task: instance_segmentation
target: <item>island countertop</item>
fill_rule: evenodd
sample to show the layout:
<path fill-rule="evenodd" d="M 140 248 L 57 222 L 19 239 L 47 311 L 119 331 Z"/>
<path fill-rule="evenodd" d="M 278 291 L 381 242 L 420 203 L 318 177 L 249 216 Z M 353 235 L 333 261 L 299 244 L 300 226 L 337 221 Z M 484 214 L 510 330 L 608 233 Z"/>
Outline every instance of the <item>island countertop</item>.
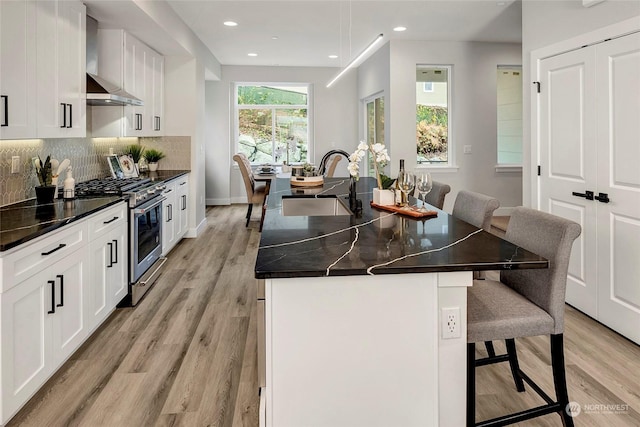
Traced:
<path fill-rule="evenodd" d="M 255 278 L 280 278 L 416 273 L 534 268 L 548 268 L 547 260 L 437 209 L 438 217 L 415 219 L 384 211 L 371 207 L 372 189 L 376 186 L 374 178 L 361 178 L 356 184 L 357 198 L 362 200 L 363 210 L 361 215 L 325 216 L 282 216 L 282 198 L 287 196 L 316 198 L 325 197 L 339 197 L 348 207 L 349 178 L 326 178 L 323 187 L 309 188 L 290 187 L 289 179 L 279 178 L 272 181 L 255 269 Z"/>

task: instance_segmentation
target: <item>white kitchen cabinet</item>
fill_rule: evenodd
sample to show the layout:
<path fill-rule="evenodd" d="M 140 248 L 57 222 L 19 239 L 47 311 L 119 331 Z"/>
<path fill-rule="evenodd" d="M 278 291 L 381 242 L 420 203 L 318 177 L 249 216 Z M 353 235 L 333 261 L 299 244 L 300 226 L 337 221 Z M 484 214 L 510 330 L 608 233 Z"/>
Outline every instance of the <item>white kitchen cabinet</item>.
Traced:
<path fill-rule="evenodd" d="M 38 138 L 86 137 L 86 7 L 79 1 L 59 1 L 37 2 L 36 15 L 37 27 L 36 34 L 37 80 L 37 134 Z"/>
<path fill-rule="evenodd" d="M 122 30 L 104 29 L 98 29 L 99 76 L 123 87 L 126 91 L 145 102 L 143 106 L 92 106 L 92 122 L 91 131 L 93 137 L 112 137 L 125 136 L 148 137 L 162 135 L 162 122 L 164 95 L 164 57 L 130 34 Z"/>
<path fill-rule="evenodd" d="M 127 207 L 125 202 L 120 202 L 79 221 L 0 254 L 0 368 L 0 425 L 4 425 L 106 318 L 126 295 L 128 290 L 127 263 Z"/>
<path fill-rule="evenodd" d="M 36 12 L 35 3 L 23 1 L 0 1 L 0 139 L 9 139 L 30 138 L 36 136 L 36 112 L 33 107 L 36 102 L 36 96 L 34 83 L 36 72 Z"/>
<path fill-rule="evenodd" d="M 189 178 L 188 174 L 180 177 L 176 180 L 178 215 L 178 219 L 176 235 L 176 243 L 186 234 L 188 226 L 188 216 L 189 210 L 188 206 Z"/>
<path fill-rule="evenodd" d="M 2 346 L 0 351 L 2 375 L 2 400 L 0 421 L 4 423 L 29 399 L 48 378 L 79 346 L 89 336 L 84 316 L 87 293 L 86 287 L 87 283 L 88 259 L 87 255 L 83 250 L 79 250 L 0 295 L 1 324 L 0 329 Z"/>
<path fill-rule="evenodd" d="M 123 203 L 107 210 L 89 223 L 89 227 L 91 262 L 91 272 L 88 308 L 88 322 L 90 331 L 97 328 L 108 316 L 116 306 L 127 294 L 127 230 L 126 207 Z"/>
<path fill-rule="evenodd" d="M 165 199 L 163 202 L 163 217 L 162 240 L 162 255 L 165 256 L 174 247 L 177 242 L 176 231 L 177 233 L 177 225 L 179 222 L 179 206 L 177 198 L 176 181 L 174 180 L 166 183 L 166 188 L 163 192 L 163 196 Z"/>

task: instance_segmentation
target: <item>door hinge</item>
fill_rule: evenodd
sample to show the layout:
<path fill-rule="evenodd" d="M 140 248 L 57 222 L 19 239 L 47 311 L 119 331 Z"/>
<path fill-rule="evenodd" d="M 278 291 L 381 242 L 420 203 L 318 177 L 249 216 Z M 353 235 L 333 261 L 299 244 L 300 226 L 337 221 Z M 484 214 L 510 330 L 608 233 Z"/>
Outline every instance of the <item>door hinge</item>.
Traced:
<path fill-rule="evenodd" d="M 541 83 L 539 81 L 536 81 L 532 83 L 537 86 L 537 93 L 540 93 L 541 91 Z"/>
<path fill-rule="evenodd" d="M 537 170 L 537 175 L 540 176 L 541 176 L 541 167 L 542 166 L 538 165 Z"/>

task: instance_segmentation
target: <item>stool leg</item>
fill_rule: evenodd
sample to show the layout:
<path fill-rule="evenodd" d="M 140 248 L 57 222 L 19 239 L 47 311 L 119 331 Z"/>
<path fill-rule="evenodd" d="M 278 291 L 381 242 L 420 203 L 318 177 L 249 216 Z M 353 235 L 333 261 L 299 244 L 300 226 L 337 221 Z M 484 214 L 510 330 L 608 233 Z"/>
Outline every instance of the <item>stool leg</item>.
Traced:
<path fill-rule="evenodd" d="M 489 357 L 495 357 L 495 350 L 492 341 L 485 341 L 485 346 Z"/>
<path fill-rule="evenodd" d="M 476 388 L 475 379 L 475 343 L 467 343 L 467 402 L 466 423 L 467 427 L 475 427 L 475 392 Z"/>
<path fill-rule="evenodd" d="M 516 348 L 514 339 L 506 339 L 505 342 L 509 358 L 509 362 L 511 369 L 512 375 L 518 392 L 524 392 L 525 390 L 523 380 L 519 372 L 520 371 L 517 356 Z"/>
<path fill-rule="evenodd" d="M 552 364 L 552 369 L 554 380 L 555 391 L 557 400 L 561 407 L 560 416 L 561 416 L 564 427 L 574 427 L 573 418 L 567 413 L 566 408 L 569 402 L 566 380 L 566 376 L 564 359 L 563 340 L 563 334 L 550 335 L 550 341 Z"/>
<path fill-rule="evenodd" d="M 248 209 L 246 217 L 247 221 L 246 222 L 246 227 L 248 227 L 250 220 L 250 219 L 252 212 L 253 204 L 251 203 L 248 204 Z"/>

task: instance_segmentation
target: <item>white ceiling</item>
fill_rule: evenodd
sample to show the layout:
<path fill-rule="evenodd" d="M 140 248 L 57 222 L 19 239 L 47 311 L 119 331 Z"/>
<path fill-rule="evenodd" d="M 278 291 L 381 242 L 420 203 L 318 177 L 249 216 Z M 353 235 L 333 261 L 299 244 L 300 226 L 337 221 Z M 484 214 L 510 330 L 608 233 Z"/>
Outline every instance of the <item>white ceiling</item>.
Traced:
<path fill-rule="evenodd" d="M 166 0 L 171 7 L 202 41 L 222 65 L 317 66 L 341 67 L 366 47 L 378 34 L 384 33 L 384 43 L 391 39 L 414 40 L 512 42 L 521 43 L 521 2 L 517 0 L 461 0 L 367 1 L 363 0 L 345 1 L 290 0 L 286 1 L 248 0 L 209 1 L 205 0 Z M 97 19 L 103 28 L 123 28 L 131 31 L 163 54 L 175 54 L 179 49 L 178 44 L 160 33 L 154 22 L 139 16 L 140 11 L 129 2 L 97 0 L 86 0 L 89 14 Z M 222 22 L 232 20 L 239 24 L 235 27 L 225 27 Z M 394 32 L 391 28 L 402 25 L 408 28 L 403 32 Z M 339 55 L 337 59 L 327 58 L 331 54 Z M 257 57 L 248 57 L 247 53 L 257 53 Z"/>

